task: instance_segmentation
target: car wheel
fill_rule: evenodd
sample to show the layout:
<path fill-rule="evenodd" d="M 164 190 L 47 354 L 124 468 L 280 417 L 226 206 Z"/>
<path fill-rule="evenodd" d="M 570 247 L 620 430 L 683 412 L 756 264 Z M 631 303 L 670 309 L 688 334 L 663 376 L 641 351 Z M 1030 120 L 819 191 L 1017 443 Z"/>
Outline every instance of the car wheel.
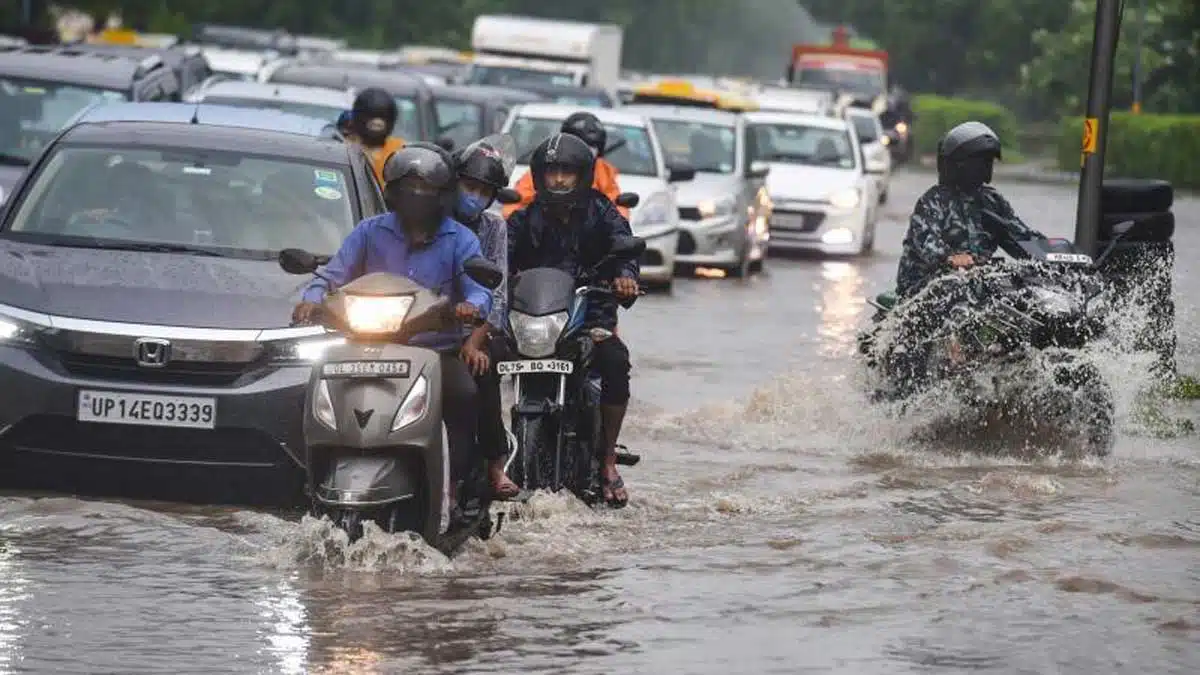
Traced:
<path fill-rule="evenodd" d="M 859 251 L 859 256 L 868 256 L 872 254 L 874 247 L 875 231 L 876 227 L 874 223 L 869 223 L 864 229 L 864 235 L 862 244 Z"/>
<path fill-rule="evenodd" d="M 879 200 L 879 204 L 886 204 L 888 200 L 889 194 L 888 190 L 885 189 L 880 195 Z"/>

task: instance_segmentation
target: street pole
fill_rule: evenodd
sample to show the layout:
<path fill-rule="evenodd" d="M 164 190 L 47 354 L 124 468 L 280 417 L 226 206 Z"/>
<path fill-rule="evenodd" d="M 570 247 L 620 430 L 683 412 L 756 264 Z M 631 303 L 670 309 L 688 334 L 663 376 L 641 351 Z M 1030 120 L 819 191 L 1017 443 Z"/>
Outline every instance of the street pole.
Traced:
<path fill-rule="evenodd" d="M 1079 188 L 1075 242 L 1081 250 L 1091 255 L 1096 255 L 1099 233 L 1104 166 L 1113 81 L 1115 54 L 1119 31 L 1122 0 L 1098 0 L 1092 50 L 1083 149 L 1083 157 Z"/>
<path fill-rule="evenodd" d="M 1135 59 L 1133 66 L 1132 100 L 1132 114 L 1141 114 L 1141 67 L 1145 20 L 1145 0 L 1139 0 L 1138 13 L 1138 22 Z"/>

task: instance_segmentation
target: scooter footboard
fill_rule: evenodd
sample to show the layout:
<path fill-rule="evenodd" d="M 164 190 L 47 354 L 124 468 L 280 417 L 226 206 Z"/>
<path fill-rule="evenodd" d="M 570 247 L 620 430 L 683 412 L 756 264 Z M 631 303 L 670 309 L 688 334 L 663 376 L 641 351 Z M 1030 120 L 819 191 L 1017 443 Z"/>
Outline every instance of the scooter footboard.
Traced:
<path fill-rule="evenodd" d="M 323 503 L 341 506 L 368 507 L 386 505 L 398 501 L 417 498 L 421 494 L 424 480 L 421 468 L 415 458 L 369 454 L 333 456 L 329 458 L 326 472 L 319 479 L 315 487 L 315 498 Z"/>

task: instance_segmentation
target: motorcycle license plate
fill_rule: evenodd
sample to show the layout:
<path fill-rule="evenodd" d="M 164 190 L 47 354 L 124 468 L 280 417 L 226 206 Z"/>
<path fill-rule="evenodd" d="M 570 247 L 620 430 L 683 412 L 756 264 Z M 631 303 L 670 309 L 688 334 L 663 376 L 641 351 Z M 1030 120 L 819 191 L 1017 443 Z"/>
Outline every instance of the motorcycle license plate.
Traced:
<path fill-rule="evenodd" d="M 1046 253 L 1046 260 L 1049 262 L 1058 262 L 1076 264 L 1093 264 L 1093 259 L 1086 254 L 1068 253 Z"/>
<path fill-rule="evenodd" d="M 564 360 L 542 359 L 544 360 L 533 360 L 500 362 L 496 363 L 498 375 L 514 375 L 548 373 L 559 374 L 572 374 L 574 366 L 573 362 Z"/>

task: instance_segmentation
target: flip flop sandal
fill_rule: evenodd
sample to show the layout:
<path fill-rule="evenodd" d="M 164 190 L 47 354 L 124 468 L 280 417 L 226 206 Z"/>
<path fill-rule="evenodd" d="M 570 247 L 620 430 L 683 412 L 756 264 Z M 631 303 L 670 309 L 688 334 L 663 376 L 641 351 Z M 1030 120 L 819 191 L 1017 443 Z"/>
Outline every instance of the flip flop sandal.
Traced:
<path fill-rule="evenodd" d="M 493 500 L 500 501 L 509 501 L 514 499 L 520 495 L 522 491 L 520 487 L 514 483 L 508 482 L 504 488 L 498 489 L 492 485 L 493 496 Z"/>
<path fill-rule="evenodd" d="M 603 480 L 602 484 L 604 488 L 614 494 L 612 497 L 606 497 L 605 501 L 608 506 L 615 509 L 624 508 L 628 503 L 628 494 L 623 498 L 618 498 L 615 496 L 615 490 L 625 490 L 625 485 L 623 477 L 619 477 L 613 481 Z"/>

